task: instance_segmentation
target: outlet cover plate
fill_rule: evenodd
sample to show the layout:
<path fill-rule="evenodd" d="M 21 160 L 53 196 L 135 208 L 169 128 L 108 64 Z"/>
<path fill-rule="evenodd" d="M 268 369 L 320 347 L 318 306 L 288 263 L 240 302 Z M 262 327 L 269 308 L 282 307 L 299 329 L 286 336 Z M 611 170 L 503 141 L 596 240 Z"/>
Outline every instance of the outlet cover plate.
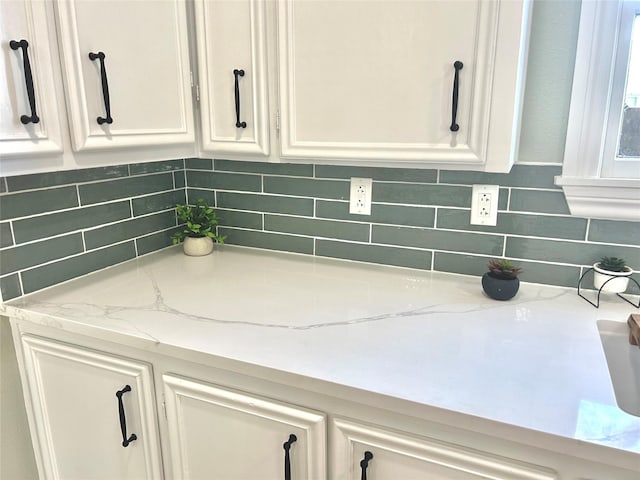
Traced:
<path fill-rule="evenodd" d="M 474 225 L 495 226 L 497 221 L 499 190 L 499 185 L 472 185 L 472 198 L 471 207 L 470 224 Z"/>
<path fill-rule="evenodd" d="M 353 178 L 351 178 L 350 189 L 350 205 L 349 212 L 350 214 L 371 215 L 371 206 L 372 178 Z"/>

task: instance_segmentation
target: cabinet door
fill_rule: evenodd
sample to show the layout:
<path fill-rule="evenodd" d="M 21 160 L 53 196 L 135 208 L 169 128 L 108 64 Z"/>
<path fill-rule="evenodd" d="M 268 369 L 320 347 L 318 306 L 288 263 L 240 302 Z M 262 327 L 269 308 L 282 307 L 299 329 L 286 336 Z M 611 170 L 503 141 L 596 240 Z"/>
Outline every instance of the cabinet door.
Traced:
<path fill-rule="evenodd" d="M 413 437 L 341 419 L 335 419 L 332 424 L 331 439 L 332 444 L 333 476 L 334 480 L 358 480 L 365 478 L 369 480 L 421 480 L 425 479 L 442 480 L 474 480 L 489 479 L 500 480 L 557 480 L 557 473 L 552 470 L 441 442 L 431 439 Z"/>
<path fill-rule="evenodd" d="M 73 147 L 77 151 L 121 147 L 143 147 L 193 143 L 194 139 L 186 15 L 186 8 L 183 0 L 97 0 L 93 1 L 65 0 L 57 3 L 63 59 L 63 73 L 66 83 Z"/>
<path fill-rule="evenodd" d="M 278 33 L 281 145 L 283 157 L 326 159 L 332 162 L 342 159 L 385 165 L 413 166 L 423 164 L 446 167 L 499 171 L 509 171 L 516 148 L 524 54 L 527 1 L 473 0 L 439 1 L 385 0 L 375 1 L 286 0 L 278 3 Z M 461 70 L 454 66 L 461 61 Z"/>
<path fill-rule="evenodd" d="M 148 364 L 24 334 L 21 339 L 24 362 L 23 382 L 28 385 L 26 399 L 32 425 L 33 440 L 42 479 L 105 479 L 162 479 L 160 451 L 156 418 L 151 368 Z M 124 448 L 122 426 L 126 426 L 126 437 L 133 441 Z M 130 391 L 121 392 L 122 410 L 116 393 L 125 389 L 128 384 Z"/>
<path fill-rule="evenodd" d="M 0 42 L 2 54 L 0 60 L 0 157 L 62 153 L 62 144 L 59 115 L 57 105 L 56 81 L 61 82 L 58 70 L 53 67 L 59 61 L 57 56 L 52 4 L 48 1 L 10 0 L 0 2 Z M 20 43 L 23 39 L 27 42 L 18 47 L 15 42 Z M 30 103 L 35 107 L 33 113 Z"/>
<path fill-rule="evenodd" d="M 300 480 L 325 479 L 325 421 L 323 415 L 286 404 L 271 401 L 207 384 L 170 375 L 163 375 L 166 407 L 169 426 L 170 452 L 173 479 L 209 479 L 242 480 L 259 478 L 263 480 Z M 287 461 L 290 469 L 290 477 L 284 477 Z"/>
<path fill-rule="evenodd" d="M 267 66 L 265 22 L 265 2 L 261 0 L 196 0 L 195 4 L 199 73 L 200 108 L 202 132 L 202 149 L 215 155 L 260 157 L 269 156 L 269 116 L 267 86 Z"/>

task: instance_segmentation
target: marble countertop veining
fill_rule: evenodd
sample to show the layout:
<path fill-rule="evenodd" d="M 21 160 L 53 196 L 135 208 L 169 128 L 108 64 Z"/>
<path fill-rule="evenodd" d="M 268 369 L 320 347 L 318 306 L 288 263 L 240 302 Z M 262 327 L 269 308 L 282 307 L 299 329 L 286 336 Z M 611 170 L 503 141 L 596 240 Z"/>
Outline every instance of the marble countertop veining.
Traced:
<path fill-rule="evenodd" d="M 226 246 L 203 258 L 186 257 L 179 248 L 170 248 L 1 305 L 0 313 L 66 329 L 92 328 L 265 367 L 516 426 L 640 454 L 640 419 L 618 409 L 596 323 L 598 319 L 624 321 L 635 309 L 618 298 L 603 299 L 598 310 L 577 296 L 576 290 L 523 283 L 517 296 L 508 302 L 493 301 L 483 294 L 479 278 L 365 264 Z"/>

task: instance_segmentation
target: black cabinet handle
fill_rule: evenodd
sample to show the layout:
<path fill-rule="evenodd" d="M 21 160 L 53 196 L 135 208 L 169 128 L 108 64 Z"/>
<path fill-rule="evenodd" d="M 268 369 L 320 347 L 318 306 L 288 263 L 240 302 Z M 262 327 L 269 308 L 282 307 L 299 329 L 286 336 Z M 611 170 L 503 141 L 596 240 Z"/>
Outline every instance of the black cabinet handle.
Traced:
<path fill-rule="evenodd" d="M 10 49 L 15 50 L 21 48 L 23 53 L 23 58 L 24 74 L 31 114 L 30 116 L 26 115 L 21 115 L 20 119 L 22 124 L 39 123 L 40 119 L 37 115 L 36 111 L 36 107 L 34 87 L 31 67 L 27 49 L 29 44 L 26 40 L 23 39 L 19 41 L 11 40 L 10 43 Z"/>
<path fill-rule="evenodd" d="M 291 480 L 291 475 L 290 458 L 289 451 L 292 444 L 297 441 L 296 435 L 290 433 L 289 439 L 283 445 L 285 453 L 284 464 L 284 480 Z"/>
<path fill-rule="evenodd" d="M 463 67 L 463 63 L 459 61 L 455 61 L 453 65 L 455 70 L 454 76 L 453 87 L 452 110 L 452 120 L 450 128 L 451 132 L 456 132 L 459 130 L 459 126 L 456 122 L 457 112 L 458 107 L 459 77 L 459 72 Z"/>
<path fill-rule="evenodd" d="M 246 128 L 246 122 L 240 122 L 240 100 L 239 85 L 239 81 L 238 77 L 243 77 L 245 73 L 244 70 L 233 69 L 233 73 L 235 78 L 235 83 L 234 87 L 235 91 L 235 104 L 236 122 L 235 126 L 238 128 Z"/>
<path fill-rule="evenodd" d="M 122 443 L 122 447 L 126 447 L 133 441 L 137 440 L 137 437 L 134 433 L 127 437 L 127 431 L 125 414 L 124 407 L 122 399 L 123 394 L 131 391 L 130 385 L 126 385 L 123 389 L 116 392 L 116 396 L 118 400 L 119 418 L 121 431 L 123 440 Z"/>
<path fill-rule="evenodd" d="M 94 61 L 98 59 L 100 63 L 101 79 L 102 89 L 104 102 L 106 113 L 106 117 L 97 117 L 97 124 L 102 125 L 105 123 L 109 124 L 113 123 L 113 119 L 111 116 L 110 101 L 107 76 L 104 60 L 105 58 L 105 53 L 101 52 L 96 53 L 90 52 L 89 55 L 90 60 Z"/>
<path fill-rule="evenodd" d="M 369 451 L 365 451 L 364 454 L 364 458 L 360 461 L 361 473 L 361 480 L 367 480 L 367 476 L 366 472 L 369 462 L 369 461 L 373 459 L 373 454 Z"/>

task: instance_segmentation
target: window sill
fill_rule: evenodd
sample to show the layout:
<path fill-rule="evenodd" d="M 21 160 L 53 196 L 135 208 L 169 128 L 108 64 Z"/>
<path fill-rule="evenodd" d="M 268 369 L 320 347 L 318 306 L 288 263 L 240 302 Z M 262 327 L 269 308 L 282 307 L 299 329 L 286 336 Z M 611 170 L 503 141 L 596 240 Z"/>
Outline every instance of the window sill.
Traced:
<path fill-rule="evenodd" d="M 558 176 L 554 178 L 556 184 L 562 187 L 572 215 L 590 218 L 613 220 L 640 221 L 640 180 L 632 179 L 607 179 Z"/>

